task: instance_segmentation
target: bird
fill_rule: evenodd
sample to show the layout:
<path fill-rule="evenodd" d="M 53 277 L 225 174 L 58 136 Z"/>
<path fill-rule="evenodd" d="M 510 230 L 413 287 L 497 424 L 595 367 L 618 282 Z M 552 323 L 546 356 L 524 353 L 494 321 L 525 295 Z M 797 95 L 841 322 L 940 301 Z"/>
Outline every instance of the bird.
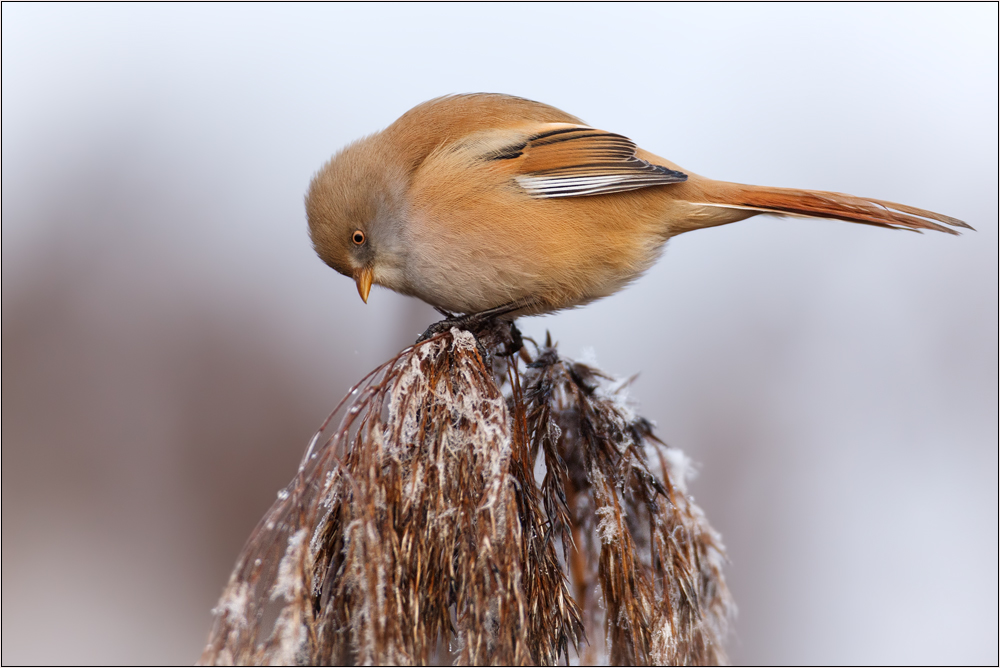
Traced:
<path fill-rule="evenodd" d="M 961 220 L 903 204 L 831 192 L 737 184 L 703 177 L 645 150 L 625 136 L 589 126 L 580 119 L 546 104 L 504 94 L 477 93 L 442 96 L 418 105 L 383 130 L 353 142 L 334 155 L 313 177 L 306 196 L 306 211 L 313 248 L 327 265 L 353 280 L 365 304 L 373 284 L 424 300 L 455 322 L 543 314 L 579 306 L 612 295 L 642 275 L 659 259 L 669 238 L 691 231 L 732 223 L 761 214 L 839 220 L 887 228 L 959 234 L 956 228 L 973 229 Z"/>

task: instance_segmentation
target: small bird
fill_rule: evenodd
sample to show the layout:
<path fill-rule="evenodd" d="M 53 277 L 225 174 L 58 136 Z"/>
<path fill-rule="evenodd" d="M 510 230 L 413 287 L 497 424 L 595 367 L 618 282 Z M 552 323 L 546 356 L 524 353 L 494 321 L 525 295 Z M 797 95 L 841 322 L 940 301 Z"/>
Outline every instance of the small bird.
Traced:
<path fill-rule="evenodd" d="M 739 221 L 762 213 L 841 220 L 896 229 L 929 230 L 958 234 L 952 227 L 972 229 L 961 220 L 905 205 L 837 193 L 745 185 L 707 179 L 642 149 L 625 136 L 590 127 L 576 117 L 545 104 L 503 94 L 470 94 L 439 97 L 412 108 L 386 129 L 348 145 L 323 166 L 311 182 L 306 200 L 309 228 L 316 252 L 331 268 L 355 280 L 359 294 L 366 303 L 372 283 L 419 298 L 446 313 L 511 318 L 579 306 L 613 294 L 644 273 L 658 259 L 668 239 L 685 232 Z"/>

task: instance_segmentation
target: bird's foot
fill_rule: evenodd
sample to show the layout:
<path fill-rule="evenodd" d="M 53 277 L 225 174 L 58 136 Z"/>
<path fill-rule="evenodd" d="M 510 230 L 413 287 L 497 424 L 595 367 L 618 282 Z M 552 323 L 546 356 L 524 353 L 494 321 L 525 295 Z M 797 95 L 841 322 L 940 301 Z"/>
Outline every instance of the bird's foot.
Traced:
<path fill-rule="evenodd" d="M 440 309 L 436 309 L 445 316 L 445 319 L 439 321 L 432 324 L 421 334 L 415 343 L 420 343 L 438 334 L 450 331 L 453 328 L 469 331 L 474 334 L 481 329 L 486 320 L 480 317 L 481 313 L 470 314 L 459 316 Z"/>
<path fill-rule="evenodd" d="M 503 349 L 498 355 L 508 357 L 517 353 L 523 345 L 522 335 L 512 320 L 505 321 L 501 318 L 524 307 L 522 303 L 510 303 L 486 311 L 458 316 L 442 309 L 436 308 L 446 318 L 429 326 L 417 340 L 418 344 L 438 334 L 450 331 L 453 327 L 472 333 L 484 357 L 486 348 L 492 349 L 502 345 Z M 502 332 L 501 324 L 507 324 L 509 328 L 506 332 Z M 481 339 L 485 339 L 489 346 L 484 346 Z"/>

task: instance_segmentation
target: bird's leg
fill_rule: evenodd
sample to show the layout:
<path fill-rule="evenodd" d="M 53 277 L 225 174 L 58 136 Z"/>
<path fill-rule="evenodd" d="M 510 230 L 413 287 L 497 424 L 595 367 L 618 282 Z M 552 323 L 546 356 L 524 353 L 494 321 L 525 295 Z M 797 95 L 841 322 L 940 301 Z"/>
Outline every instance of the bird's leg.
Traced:
<path fill-rule="evenodd" d="M 453 327 L 469 331 L 475 335 L 483 329 L 485 325 L 489 324 L 513 312 L 529 307 L 532 303 L 519 300 L 479 312 L 458 316 L 442 309 L 435 307 L 441 314 L 445 315 L 445 319 L 431 324 L 417 340 L 417 344 L 439 333 L 449 331 Z M 511 332 L 514 343 L 519 343 L 520 335 L 514 327 Z"/>

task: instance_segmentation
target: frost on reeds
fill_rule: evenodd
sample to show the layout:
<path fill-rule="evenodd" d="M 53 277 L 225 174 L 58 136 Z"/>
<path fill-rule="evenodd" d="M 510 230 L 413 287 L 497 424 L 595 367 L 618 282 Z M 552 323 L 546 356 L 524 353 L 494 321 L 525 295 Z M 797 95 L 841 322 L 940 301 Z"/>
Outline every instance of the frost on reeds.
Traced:
<path fill-rule="evenodd" d="M 298 472 L 250 536 L 214 613 L 216 617 L 202 664 L 472 664 L 549 665 L 563 662 L 631 664 L 716 664 L 725 660 L 722 644 L 732 606 L 722 573 L 724 555 L 720 540 L 685 491 L 686 458 L 654 437 L 649 422 L 633 413 L 610 378 L 591 367 L 560 358 L 552 345 L 522 347 L 516 354 L 512 327 L 499 323 L 473 335 L 454 328 L 406 350 L 367 376 L 332 414 L 307 449 Z"/>

